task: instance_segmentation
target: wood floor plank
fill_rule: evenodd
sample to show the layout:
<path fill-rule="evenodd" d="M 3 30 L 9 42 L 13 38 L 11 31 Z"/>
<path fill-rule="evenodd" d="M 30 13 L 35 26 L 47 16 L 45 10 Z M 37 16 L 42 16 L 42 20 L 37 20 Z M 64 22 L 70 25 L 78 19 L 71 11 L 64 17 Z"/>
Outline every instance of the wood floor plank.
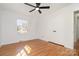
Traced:
<path fill-rule="evenodd" d="M 54 44 L 49 43 L 49 42 L 38 39 L 33 39 L 35 40 L 30 40 L 17 43 L 5 45 L 0 48 L 0 56 L 72 56 L 77 55 L 75 51 L 76 50 L 69 49 L 64 47 L 60 45 Z"/>

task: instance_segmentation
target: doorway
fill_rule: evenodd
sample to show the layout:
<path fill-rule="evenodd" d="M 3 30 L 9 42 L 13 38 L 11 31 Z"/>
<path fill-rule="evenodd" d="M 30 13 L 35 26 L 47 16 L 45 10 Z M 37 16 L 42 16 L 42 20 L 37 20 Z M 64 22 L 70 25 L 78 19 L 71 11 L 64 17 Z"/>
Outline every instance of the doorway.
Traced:
<path fill-rule="evenodd" d="M 74 50 L 75 48 L 78 53 L 79 56 L 79 11 L 75 11 L 74 14 L 74 39 L 75 37 L 74 44 Z"/>

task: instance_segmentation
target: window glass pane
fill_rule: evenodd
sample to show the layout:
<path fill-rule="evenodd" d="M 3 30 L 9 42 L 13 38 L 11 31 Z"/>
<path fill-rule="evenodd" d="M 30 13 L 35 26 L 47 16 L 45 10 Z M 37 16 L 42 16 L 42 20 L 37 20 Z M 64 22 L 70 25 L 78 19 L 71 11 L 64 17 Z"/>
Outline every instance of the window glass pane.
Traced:
<path fill-rule="evenodd" d="M 17 31 L 20 33 L 26 33 L 27 32 L 27 28 L 28 22 L 26 20 L 18 19 L 17 20 Z"/>

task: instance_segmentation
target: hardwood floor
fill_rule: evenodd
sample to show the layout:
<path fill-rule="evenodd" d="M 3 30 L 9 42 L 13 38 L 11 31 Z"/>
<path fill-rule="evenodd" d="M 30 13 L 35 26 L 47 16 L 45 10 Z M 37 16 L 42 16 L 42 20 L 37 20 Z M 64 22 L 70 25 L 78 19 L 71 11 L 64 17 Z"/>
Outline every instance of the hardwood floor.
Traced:
<path fill-rule="evenodd" d="M 37 39 L 33 40 L 30 40 L 22 42 L 11 44 L 5 45 L 0 48 L 0 56 L 72 56 L 77 55 L 75 51 L 70 49 L 68 49 L 60 45 L 56 45 L 56 44 L 49 43 L 46 41 L 41 40 Z"/>
<path fill-rule="evenodd" d="M 79 56 L 79 39 L 77 39 L 76 43 L 75 41 L 75 46 L 74 47 L 78 53 Z"/>

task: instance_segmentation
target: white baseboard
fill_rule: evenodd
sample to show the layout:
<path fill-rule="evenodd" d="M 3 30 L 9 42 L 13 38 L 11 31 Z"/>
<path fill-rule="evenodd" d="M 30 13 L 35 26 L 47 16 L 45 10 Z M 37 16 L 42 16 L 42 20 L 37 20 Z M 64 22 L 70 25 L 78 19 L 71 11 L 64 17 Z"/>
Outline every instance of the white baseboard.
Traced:
<path fill-rule="evenodd" d="M 26 40 L 18 40 L 15 42 L 16 41 L 12 42 L 10 42 L 4 43 L 6 42 L 1 43 L 0 46 L 6 45 L 10 44 L 17 43 L 25 41 L 28 41 Z"/>
<path fill-rule="evenodd" d="M 0 43 L 0 46 L 6 45 L 10 44 L 17 43 L 25 41 L 28 41 L 26 39 L 24 40 L 19 40 L 12 42 L 4 42 Z M 30 39 L 28 40 L 32 40 L 34 39 Z M 36 38 L 35 37 L 35 39 L 36 39 Z"/>
<path fill-rule="evenodd" d="M 1 46 L 11 44 L 21 42 L 19 41 L 17 41 L 15 42 L 4 43 L 1 43 Z"/>

